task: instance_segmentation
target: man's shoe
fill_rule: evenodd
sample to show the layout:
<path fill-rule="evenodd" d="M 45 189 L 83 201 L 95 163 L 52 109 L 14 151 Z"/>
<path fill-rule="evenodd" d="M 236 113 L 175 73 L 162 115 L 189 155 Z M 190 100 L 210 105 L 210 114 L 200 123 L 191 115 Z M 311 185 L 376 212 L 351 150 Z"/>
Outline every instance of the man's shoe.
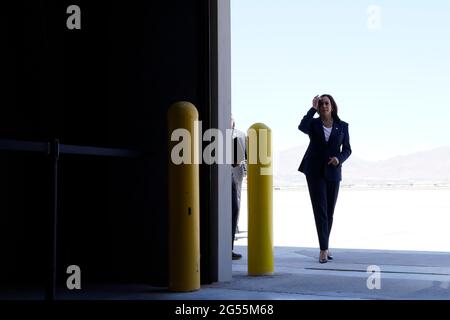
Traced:
<path fill-rule="evenodd" d="M 242 258 L 242 255 L 237 253 L 232 252 L 232 260 L 238 260 Z"/>

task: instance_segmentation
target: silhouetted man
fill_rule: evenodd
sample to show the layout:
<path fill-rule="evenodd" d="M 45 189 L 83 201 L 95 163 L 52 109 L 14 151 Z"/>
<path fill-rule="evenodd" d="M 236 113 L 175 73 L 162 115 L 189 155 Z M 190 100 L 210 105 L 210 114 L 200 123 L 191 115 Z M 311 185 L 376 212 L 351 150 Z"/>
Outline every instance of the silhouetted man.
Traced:
<path fill-rule="evenodd" d="M 241 193 L 242 181 L 246 174 L 246 164 L 245 160 L 246 150 L 246 137 L 244 132 L 235 129 L 235 122 L 233 118 L 231 120 L 231 124 L 233 131 L 232 137 L 233 139 L 233 162 L 231 172 L 232 170 L 232 259 L 235 260 L 241 259 L 242 255 L 234 252 L 234 244 L 235 236 L 237 229 L 240 207 Z"/>

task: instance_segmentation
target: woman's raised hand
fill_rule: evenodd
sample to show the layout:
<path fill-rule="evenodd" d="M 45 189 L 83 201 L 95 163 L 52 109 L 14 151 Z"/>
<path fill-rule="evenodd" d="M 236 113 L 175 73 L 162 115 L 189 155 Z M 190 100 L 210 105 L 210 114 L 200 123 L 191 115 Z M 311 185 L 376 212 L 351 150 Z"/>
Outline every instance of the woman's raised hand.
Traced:
<path fill-rule="evenodd" d="M 314 97 L 312 102 L 313 106 L 312 107 L 316 110 L 318 110 L 318 106 L 320 98 L 318 94 L 317 96 Z"/>

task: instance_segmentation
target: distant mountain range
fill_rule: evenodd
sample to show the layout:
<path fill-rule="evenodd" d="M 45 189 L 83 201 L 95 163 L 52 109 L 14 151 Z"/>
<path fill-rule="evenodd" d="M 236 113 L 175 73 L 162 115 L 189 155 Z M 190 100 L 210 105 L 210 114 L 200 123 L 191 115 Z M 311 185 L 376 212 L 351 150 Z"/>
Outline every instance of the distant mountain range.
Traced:
<path fill-rule="evenodd" d="M 353 155 L 343 164 L 343 184 L 387 184 L 434 183 L 450 183 L 450 146 L 446 146 L 430 150 L 395 157 L 380 161 L 368 161 Z M 274 163 L 275 170 L 274 181 L 274 186 L 284 186 L 305 185 L 306 181 L 303 174 L 297 171 L 297 170 L 307 146 L 305 145 L 288 149 L 279 153 Z"/>

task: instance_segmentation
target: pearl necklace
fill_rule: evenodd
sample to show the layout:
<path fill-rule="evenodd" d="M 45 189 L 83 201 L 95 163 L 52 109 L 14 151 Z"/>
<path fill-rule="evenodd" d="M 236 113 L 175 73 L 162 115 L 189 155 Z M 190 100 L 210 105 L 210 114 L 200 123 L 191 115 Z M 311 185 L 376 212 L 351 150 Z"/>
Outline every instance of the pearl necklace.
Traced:
<path fill-rule="evenodd" d="M 332 121 L 326 121 L 322 120 L 323 125 L 328 128 L 331 128 L 333 125 L 333 119 L 330 120 Z"/>

